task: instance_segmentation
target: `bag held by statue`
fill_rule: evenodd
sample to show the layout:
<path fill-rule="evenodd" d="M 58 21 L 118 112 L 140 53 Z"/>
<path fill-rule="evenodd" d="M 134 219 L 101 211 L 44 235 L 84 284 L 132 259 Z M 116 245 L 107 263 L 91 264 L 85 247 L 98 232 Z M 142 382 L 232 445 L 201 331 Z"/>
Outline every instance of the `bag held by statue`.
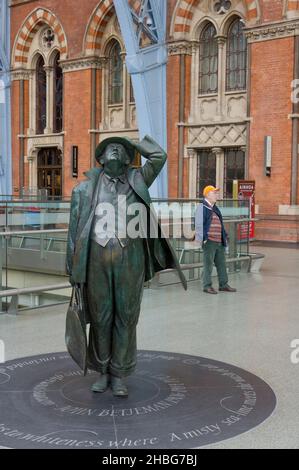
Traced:
<path fill-rule="evenodd" d="M 76 285 L 73 287 L 71 299 L 67 312 L 66 319 L 66 324 L 65 341 L 68 352 L 72 358 L 84 373 L 85 376 L 87 372 L 87 345 L 86 324 L 82 292 L 79 286 Z"/>

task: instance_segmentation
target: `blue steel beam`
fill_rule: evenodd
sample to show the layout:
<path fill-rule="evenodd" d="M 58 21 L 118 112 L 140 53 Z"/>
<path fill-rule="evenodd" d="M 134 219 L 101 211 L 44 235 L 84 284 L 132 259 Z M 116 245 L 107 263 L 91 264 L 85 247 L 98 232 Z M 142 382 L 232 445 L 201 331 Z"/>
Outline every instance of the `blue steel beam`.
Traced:
<path fill-rule="evenodd" d="M 166 75 L 167 51 L 165 42 L 166 38 L 166 30 L 167 2 L 163 0 L 140 0 L 140 7 L 138 11 L 133 11 L 129 5 L 128 0 L 113 0 L 126 49 L 126 63 L 127 69 L 132 79 L 140 138 L 149 133 L 167 152 L 166 92 Z M 167 164 L 160 175 L 150 189 L 151 196 L 162 198 L 168 196 L 167 169 Z"/>

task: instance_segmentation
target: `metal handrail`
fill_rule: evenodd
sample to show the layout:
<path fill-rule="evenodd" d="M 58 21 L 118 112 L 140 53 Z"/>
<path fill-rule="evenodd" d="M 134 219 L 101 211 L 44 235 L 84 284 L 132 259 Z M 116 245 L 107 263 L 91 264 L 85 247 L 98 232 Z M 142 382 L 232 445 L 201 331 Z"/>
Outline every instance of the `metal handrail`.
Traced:
<path fill-rule="evenodd" d="M 35 287 L 31 287 L 16 289 L 12 289 L 8 290 L 0 291 L 0 298 L 13 296 L 18 295 L 34 293 L 47 291 L 51 291 L 70 288 L 71 284 L 70 283 L 64 284 L 60 284 Z"/>
<path fill-rule="evenodd" d="M 39 234 L 58 233 L 67 233 L 68 231 L 68 229 L 51 229 L 47 230 L 36 230 L 16 231 L 8 232 L 10 231 L 4 231 L 0 232 L 0 236 L 4 237 L 9 236 L 20 235 L 35 234 Z"/>

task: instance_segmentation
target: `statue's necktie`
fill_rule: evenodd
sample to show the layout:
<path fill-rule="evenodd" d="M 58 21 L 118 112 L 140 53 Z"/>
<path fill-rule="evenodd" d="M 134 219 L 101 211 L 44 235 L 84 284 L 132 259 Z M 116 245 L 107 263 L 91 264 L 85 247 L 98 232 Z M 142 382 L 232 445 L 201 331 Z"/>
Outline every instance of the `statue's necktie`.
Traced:
<path fill-rule="evenodd" d="M 111 193 L 115 194 L 117 191 L 117 186 L 118 178 L 110 178 L 109 183 L 109 188 L 111 192 Z"/>

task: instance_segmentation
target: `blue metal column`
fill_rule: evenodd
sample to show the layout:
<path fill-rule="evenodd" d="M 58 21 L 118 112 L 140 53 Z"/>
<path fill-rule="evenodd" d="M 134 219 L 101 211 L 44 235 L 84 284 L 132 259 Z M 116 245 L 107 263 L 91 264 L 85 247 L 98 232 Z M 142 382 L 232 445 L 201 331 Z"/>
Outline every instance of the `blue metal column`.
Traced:
<path fill-rule="evenodd" d="M 128 0 L 113 0 L 126 49 L 126 63 L 127 69 L 132 78 L 132 82 L 136 104 L 138 126 L 141 138 L 147 134 L 151 135 L 167 152 L 166 90 L 166 66 L 167 62 L 166 33 L 167 1 L 157 0 L 140 0 L 139 7 L 137 11 L 131 9 Z M 150 189 L 151 196 L 162 198 L 168 196 L 167 172 L 167 165 Z"/>
<path fill-rule="evenodd" d="M 10 26 L 10 11 L 7 0 L 0 0 L 0 196 L 12 194 L 12 173 L 11 150 L 11 109 L 10 86 L 10 36 L 9 32 Z"/>

